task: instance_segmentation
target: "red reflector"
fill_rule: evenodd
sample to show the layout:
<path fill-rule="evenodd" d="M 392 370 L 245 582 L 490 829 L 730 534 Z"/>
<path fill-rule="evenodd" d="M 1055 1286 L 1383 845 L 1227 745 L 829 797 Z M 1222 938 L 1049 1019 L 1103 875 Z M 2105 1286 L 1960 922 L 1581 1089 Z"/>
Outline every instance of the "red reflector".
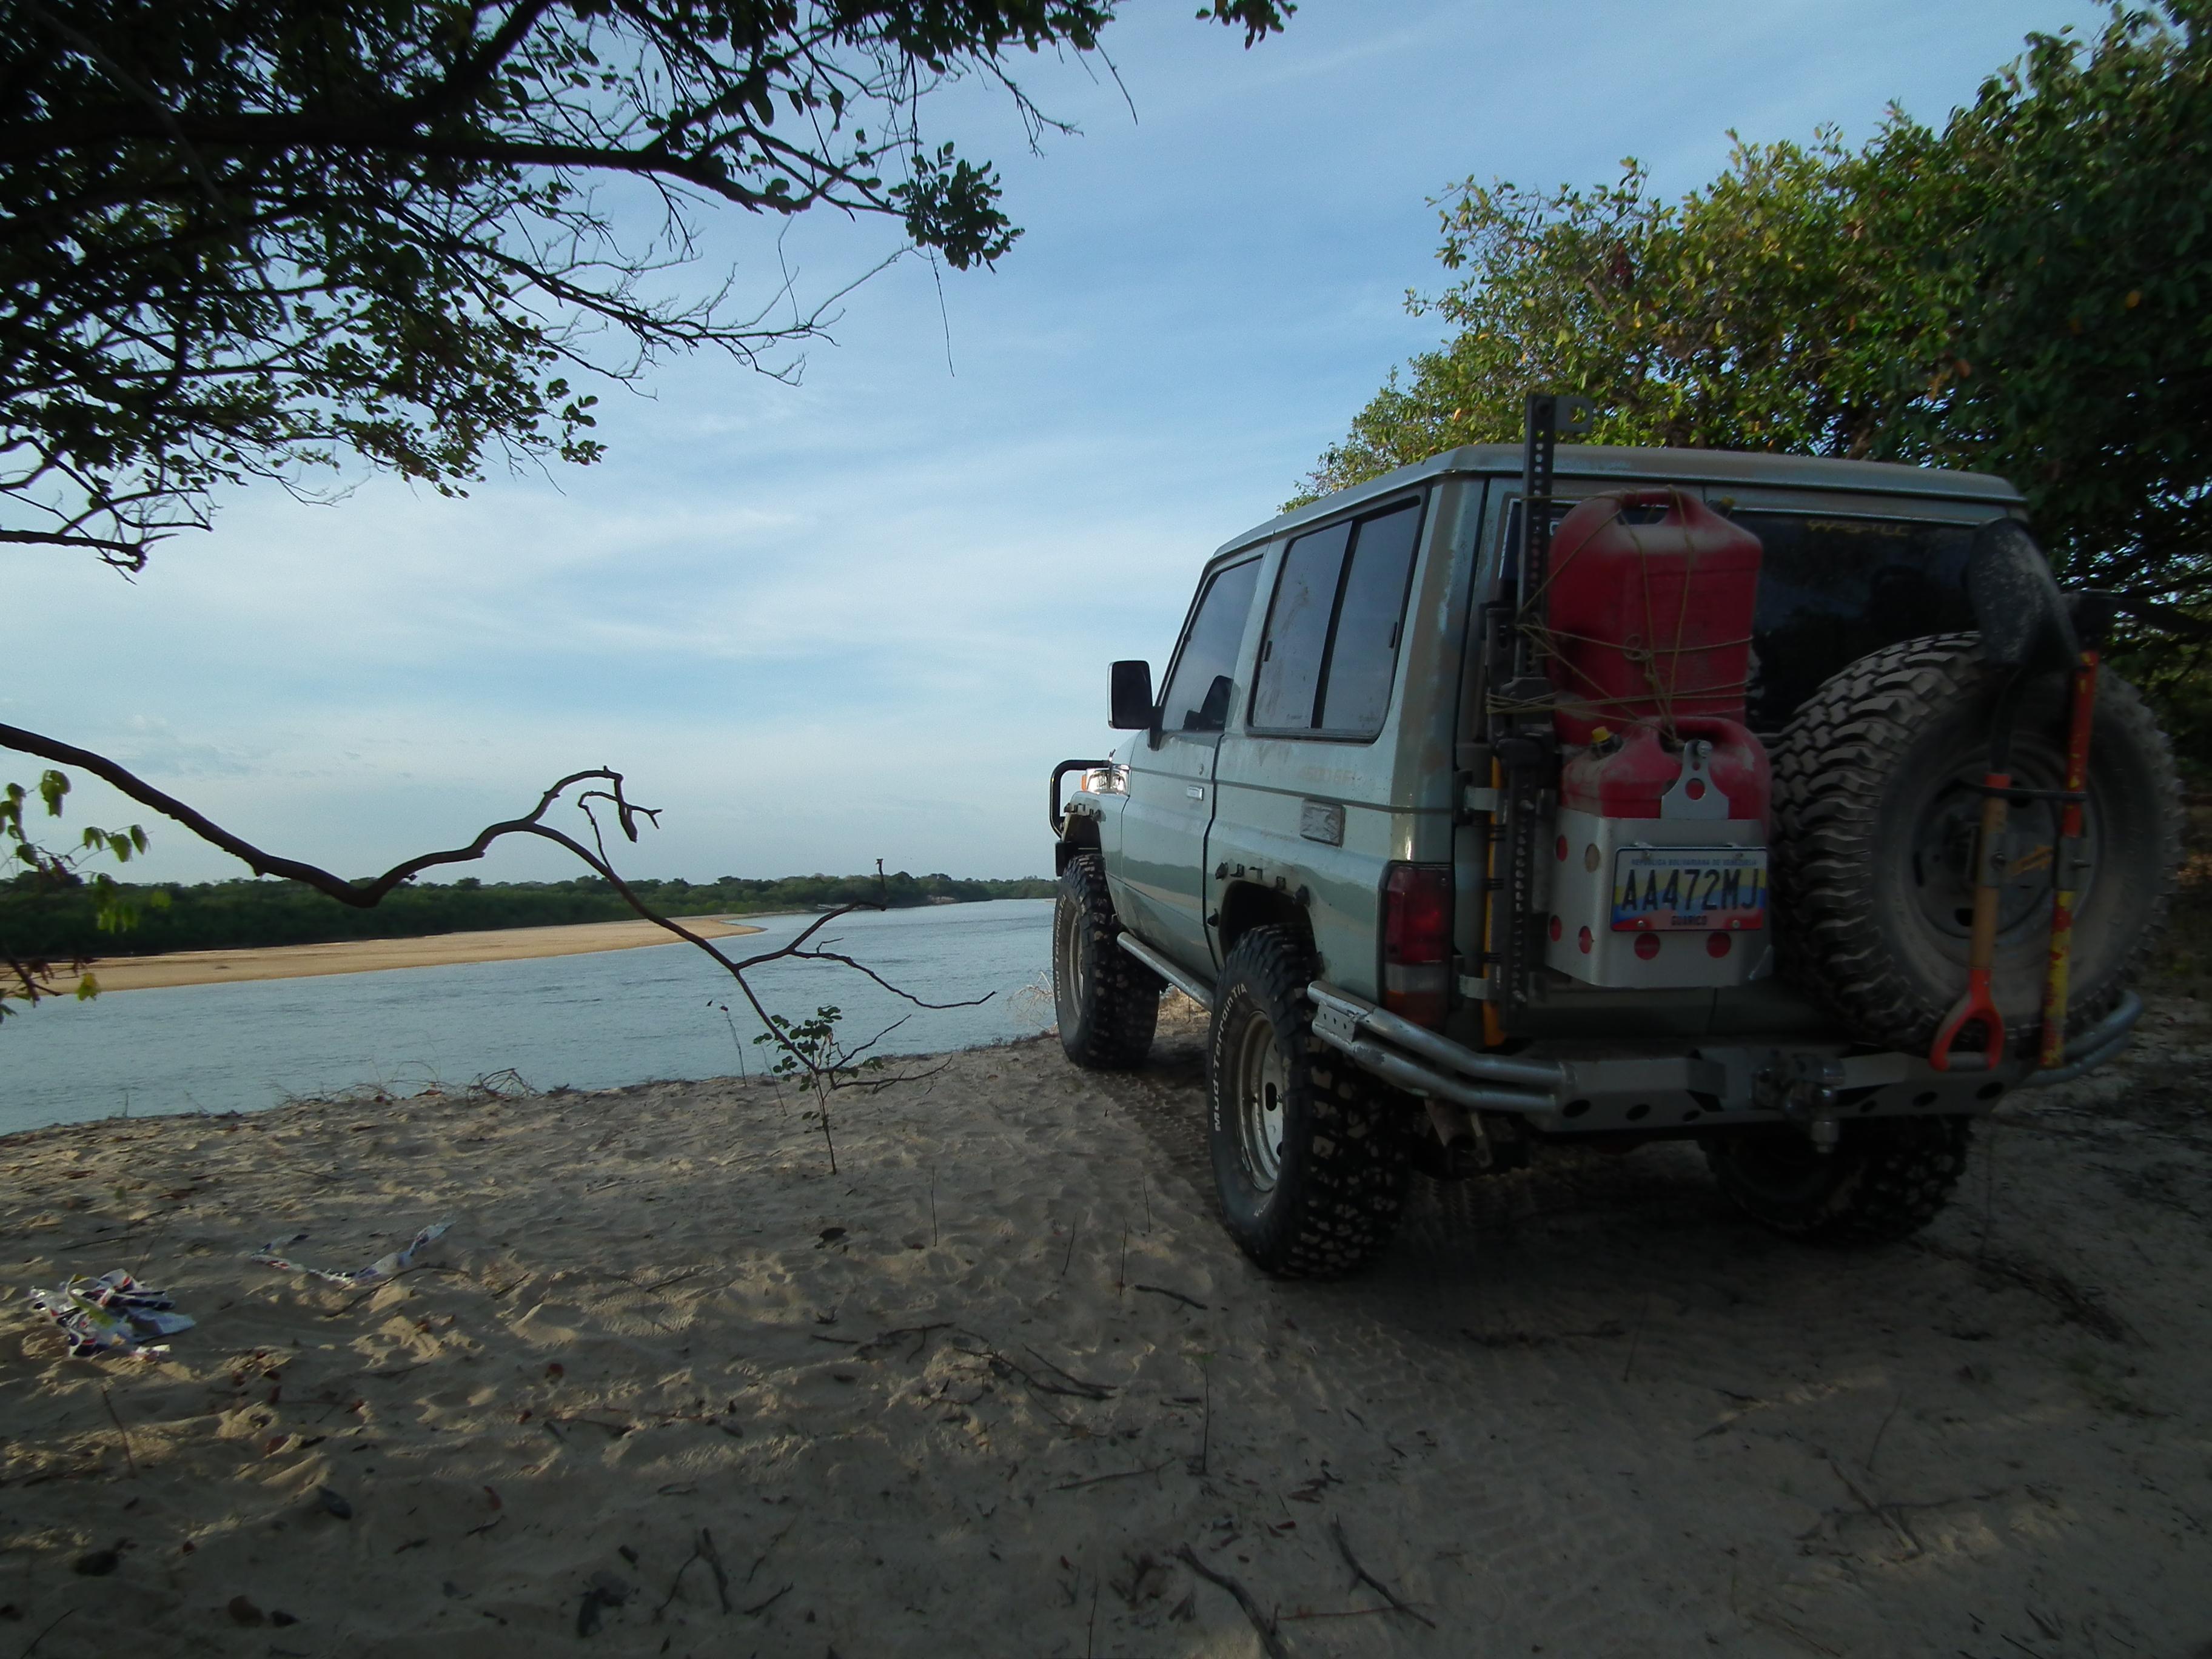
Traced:
<path fill-rule="evenodd" d="M 1732 938 L 1728 933 L 1714 933 L 1708 937 L 1707 948 L 1709 955 L 1717 958 L 1727 956 L 1732 948 Z"/>
<path fill-rule="evenodd" d="M 1426 965 L 1444 963 L 1449 960 L 1451 939 L 1451 872 L 1449 866 L 1393 863 L 1389 868 L 1384 893 L 1383 960 L 1386 965 Z"/>
<path fill-rule="evenodd" d="M 1646 933 L 1638 935 L 1634 947 L 1635 953 L 1639 958 L 1649 960 L 1656 957 L 1660 952 L 1662 942 L 1659 935 L 1654 933 Z"/>

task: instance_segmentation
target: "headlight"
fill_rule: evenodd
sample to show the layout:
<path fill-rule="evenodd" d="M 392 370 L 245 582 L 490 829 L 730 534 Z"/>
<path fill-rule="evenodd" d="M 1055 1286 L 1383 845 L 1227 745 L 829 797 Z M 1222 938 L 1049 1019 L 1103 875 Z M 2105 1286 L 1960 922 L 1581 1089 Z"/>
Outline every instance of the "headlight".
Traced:
<path fill-rule="evenodd" d="M 1127 768 L 1116 765 L 1085 770 L 1081 778 L 1081 788 L 1085 792 L 1096 794 L 1124 793 Z"/>

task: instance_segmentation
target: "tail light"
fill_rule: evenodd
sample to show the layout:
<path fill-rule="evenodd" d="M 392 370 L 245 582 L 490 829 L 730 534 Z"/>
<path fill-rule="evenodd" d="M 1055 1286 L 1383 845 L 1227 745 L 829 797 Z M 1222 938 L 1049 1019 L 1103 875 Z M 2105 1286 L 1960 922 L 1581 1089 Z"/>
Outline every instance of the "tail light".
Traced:
<path fill-rule="evenodd" d="M 1382 895 L 1382 1003 L 1385 1008 L 1413 1022 L 1433 1028 L 1443 1024 L 1448 1002 L 1452 937 L 1452 872 L 1449 866 L 1396 863 L 1389 866 Z"/>

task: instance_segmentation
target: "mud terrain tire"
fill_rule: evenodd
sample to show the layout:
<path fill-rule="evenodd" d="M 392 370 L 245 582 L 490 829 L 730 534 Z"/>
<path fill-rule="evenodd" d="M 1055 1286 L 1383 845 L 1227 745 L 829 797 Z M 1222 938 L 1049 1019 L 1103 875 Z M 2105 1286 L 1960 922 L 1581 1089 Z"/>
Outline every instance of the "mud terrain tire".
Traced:
<path fill-rule="evenodd" d="M 1709 1165 L 1724 1192 L 1746 1213 L 1775 1231 L 1808 1242 L 1846 1247 L 1899 1243 L 1929 1223 L 1948 1202 L 1965 1170 L 1972 1120 L 1957 1115 L 1846 1121 L 1838 1146 L 1825 1154 L 1815 1150 L 1803 1129 L 1792 1126 L 1753 1128 L 1707 1139 L 1703 1146 Z"/>
<path fill-rule="evenodd" d="M 1310 952 L 1303 939 L 1288 929 L 1262 927 L 1246 933 L 1231 950 L 1218 983 L 1208 1042 L 1208 1139 L 1217 1189 L 1228 1231 L 1249 1257 L 1269 1273 L 1288 1278 L 1327 1278 L 1347 1273 L 1362 1266 L 1390 1239 L 1402 1206 L 1411 1164 L 1406 1099 L 1358 1070 L 1310 1035 Z"/>
<path fill-rule="evenodd" d="M 1783 976 L 1869 1045 L 1923 1054 L 1965 988 L 1972 890 L 1969 864 L 1991 720 L 2003 677 L 1984 664 L 1973 635 L 1923 637 L 1868 655 L 1829 680 L 1800 709 L 1775 749 L 1775 912 Z M 2075 1030 L 2111 1010 L 2138 972 L 2162 929 L 2180 858 L 2179 787 L 2167 743 L 2132 686 L 2110 672 L 2100 672 L 2092 742 L 2085 854 L 2093 861 L 2075 907 L 2069 1026 Z M 2010 837 L 2021 873 L 2006 890 L 1993 988 L 2014 1052 L 2031 1048 L 2037 1036 L 2051 914 L 2050 852 L 2038 867 L 2029 854 L 2056 844 L 2056 803 L 2014 803 Z M 2021 697 L 2009 770 L 2017 785 L 2055 790 L 2063 784 L 2067 679 L 2055 672 L 2038 678 Z"/>
<path fill-rule="evenodd" d="M 1054 994 L 1060 1034 L 1066 1056 L 1079 1066 L 1096 1070 L 1128 1070 L 1143 1064 L 1153 1041 L 1164 981 L 1118 945 L 1121 927 L 1112 905 L 1101 855 L 1088 852 L 1071 859 L 1060 878 L 1054 916 Z"/>

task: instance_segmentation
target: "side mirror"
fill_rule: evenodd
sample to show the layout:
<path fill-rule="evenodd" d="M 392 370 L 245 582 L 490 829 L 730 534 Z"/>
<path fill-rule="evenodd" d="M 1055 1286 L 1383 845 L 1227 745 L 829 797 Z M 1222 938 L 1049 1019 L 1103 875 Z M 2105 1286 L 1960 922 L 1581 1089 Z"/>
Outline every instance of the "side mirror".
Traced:
<path fill-rule="evenodd" d="M 1119 660 L 1112 663 L 1110 728 L 1119 731 L 1150 731 L 1157 718 L 1149 663 L 1143 660 Z"/>

